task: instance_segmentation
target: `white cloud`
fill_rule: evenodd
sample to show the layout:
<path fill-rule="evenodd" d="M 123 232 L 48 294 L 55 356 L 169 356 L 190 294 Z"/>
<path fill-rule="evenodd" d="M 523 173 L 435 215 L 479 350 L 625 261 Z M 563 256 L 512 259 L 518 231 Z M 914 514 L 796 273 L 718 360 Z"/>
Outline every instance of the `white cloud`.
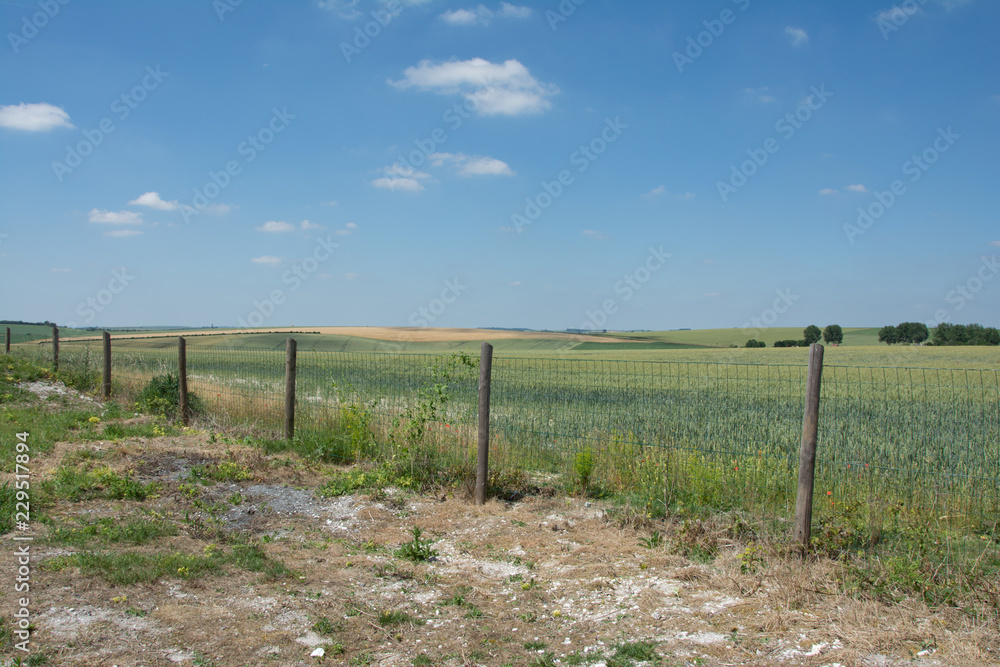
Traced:
<path fill-rule="evenodd" d="M 851 184 L 846 186 L 845 185 L 845 189 L 849 191 L 854 192 L 864 193 L 868 192 L 867 188 L 862 184 Z"/>
<path fill-rule="evenodd" d="M 350 229 L 354 229 L 359 228 L 357 224 L 353 222 L 347 222 L 345 226 Z"/>
<path fill-rule="evenodd" d="M 70 121 L 69 114 L 59 107 L 45 103 L 22 103 L 18 105 L 0 106 L 0 127 L 29 132 L 46 132 L 59 127 L 71 129 L 75 127 Z"/>
<path fill-rule="evenodd" d="M 251 262 L 260 264 L 271 265 L 271 266 L 279 264 L 282 262 L 282 258 L 266 255 L 258 257 L 251 259 Z"/>
<path fill-rule="evenodd" d="M 107 210 L 100 210 L 95 208 L 91 210 L 88 216 L 88 221 L 92 223 L 123 224 L 142 224 L 142 214 L 131 211 L 120 211 L 116 212 Z"/>
<path fill-rule="evenodd" d="M 132 229 L 120 229 L 118 230 L 114 230 L 108 231 L 103 233 L 103 236 L 112 237 L 129 237 L 143 234 L 143 232 L 138 230 Z"/>
<path fill-rule="evenodd" d="M 403 191 L 416 192 L 422 191 L 424 187 L 419 181 L 429 179 L 430 175 L 424 172 L 416 171 L 411 168 L 402 166 L 398 162 L 387 167 L 381 168 L 385 176 L 372 181 L 374 186 L 394 191 L 399 190 Z"/>
<path fill-rule="evenodd" d="M 523 19 L 530 17 L 532 13 L 532 9 L 526 6 L 520 6 L 505 2 L 501 2 L 501 9 L 497 14 L 506 18 Z"/>
<path fill-rule="evenodd" d="M 285 233 L 295 231 L 295 226 L 285 221 L 267 221 L 261 226 L 256 228 L 257 231 L 268 233 Z"/>
<path fill-rule="evenodd" d="M 511 286 L 520 286 L 522 283 L 519 281 L 515 281 L 508 283 Z"/>
<path fill-rule="evenodd" d="M 989 243 L 994 246 L 1000 246 L 1000 241 L 993 241 Z"/>
<path fill-rule="evenodd" d="M 360 277 L 360 275 L 356 273 L 345 273 L 344 276 L 347 280 L 352 281 L 353 281 Z"/>
<path fill-rule="evenodd" d="M 665 194 L 676 200 L 684 201 L 692 199 L 695 197 L 695 193 L 688 192 L 681 194 L 670 193 L 663 184 L 654 188 L 641 196 L 644 198 L 651 199 L 658 199 L 660 196 Z"/>
<path fill-rule="evenodd" d="M 364 13 L 358 10 L 359 0 L 318 0 L 317 5 L 321 8 L 336 13 L 342 18 L 349 20 L 355 20 L 365 16 L 372 18 L 372 12 Z M 378 10 L 388 12 L 394 16 L 398 16 L 405 7 L 423 4 L 430 0 L 379 0 L 384 9 Z"/>
<path fill-rule="evenodd" d="M 317 230 L 324 228 L 320 225 L 312 222 L 308 220 L 303 220 L 300 224 L 300 228 L 303 230 Z"/>
<path fill-rule="evenodd" d="M 335 200 L 331 200 L 327 202 L 323 202 L 324 205 L 329 206 L 337 206 L 338 202 Z"/>
<path fill-rule="evenodd" d="M 472 9 L 459 9 L 451 11 L 447 11 L 440 15 L 443 20 L 453 26 L 489 25 L 495 17 L 515 19 L 526 19 L 532 14 L 532 10 L 525 6 L 517 6 L 503 1 L 498 10 L 494 11 L 481 4 Z"/>
<path fill-rule="evenodd" d="M 427 59 L 404 70 L 404 78 L 399 81 L 388 80 L 389 84 L 401 90 L 411 88 L 446 95 L 460 95 L 466 99 L 466 106 L 480 115 L 516 115 L 540 113 L 552 107 L 548 98 L 560 92 L 555 85 L 541 83 L 532 76 L 527 68 L 514 58 L 501 63 L 492 63 L 480 57 L 464 61 L 452 61 L 436 64 Z"/>
<path fill-rule="evenodd" d="M 471 10 L 467 9 L 459 9 L 441 14 L 441 18 L 446 22 L 454 26 L 487 25 L 493 20 L 494 13 L 482 5 L 478 5 L 475 9 Z"/>
<path fill-rule="evenodd" d="M 582 233 L 583 235 L 596 240 L 603 240 L 607 238 L 606 236 L 602 234 L 595 230 L 583 230 Z"/>
<path fill-rule="evenodd" d="M 775 101 L 775 98 L 769 94 L 769 87 L 766 86 L 758 88 L 754 88 L 748 87 L 743 90 L 744 97 L 749 101 L 761 103 L 769 103 Z"/>
<path fill-rule="evenodd" d="M 715 260 L 711 259 L 705 259 L 704 258 L 703 263 L 706 264 L 710 265 L 715 263 Z"/>
<path fill-rule="evenodd" d="M 508 164 L 498 159 L 487 156 L 476 156 L 470 157 L 460 153 L 456 154 L 446 153 L 434 153 L 429 156 L 433 166 L 441 166 L 445 163 L 450 163 L 459 167 L 457 174 L 464 176 L 487 175 L 514 175 Z"/>
<path fill-rule="evenodd" d="M 200 210 L 202 212 L 221 216 L 227 214 L 232 211 L 234 207 L 230 205 L 221 203 L 213 203 Z"/>
<path fill-rule="evenodd" d="M 824 188 L 819 191 L 819 194 L 824 195 L 830 195 L 835 194 L 839 191 L 838 190 L 831 188 Z"/>
<path fill-rule="evenodd" d="M 129 202 L 129 205 L 135 205 L 144 206 L 165 211 L 175 210 L 179 208 L 179 203 L 175 200 L 169 202 L 162 200 L 157 192 L 150 191 Z"/>
<path fill-rule="evenodd" d="M 804 29 L 791 26 L 787 26 L 785 29 L 786 36 L 787 34 L 793 46 L 800 46 L 809 42 L 809 35 Z"/>

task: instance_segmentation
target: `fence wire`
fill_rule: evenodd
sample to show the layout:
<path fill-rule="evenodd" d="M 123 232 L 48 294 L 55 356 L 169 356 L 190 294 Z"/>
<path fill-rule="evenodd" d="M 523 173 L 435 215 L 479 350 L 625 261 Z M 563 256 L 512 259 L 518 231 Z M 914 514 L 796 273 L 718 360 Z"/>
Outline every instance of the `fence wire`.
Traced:
<path fill-rule="evenodd" d="M 541 483 L 586 485 L 589 493 L 625 495 L 652 512 L 736 512 L 764 532 L 787 532 L 793 520 L 807 368 L 803 365 L 760 365 L 725 363 L 527 358 L 494 358 L 491 397 L 491 461 L 529 471 Z M 854 530 L 855 547 L 892 546 L 893 540 L 919 531 L 950 536 L 946 548 L 956 561 L 990 547 L 997 558 L 1000 509 L 1000 371 L 832 366 L 823 369 L 814 509 L 814 532 Z M 478 372 L 474 365 L 454 365 L 455 355 L 434 355 L 300 351 L 297 357 L 296 428 L 325 433 L 336 431 L 346 409 L 364 409 L 378 438 L 392 438 L 411 419 L 421 419 L 434 440 L 469 461 L 475 453 Z M 203 414 L 213 419 L 281 432 L 285 390 L 285 352 L 268 350 L 187 347 L 188 384 Z M 176 343 L 158 349 L 115 346 L 112 357 L 115 393 L 133 398 L 152 376 L 178 373 Z M 100 368 L 100 343 L 85 348 L 67 345 L 61 351 L 60 369 Z"/>

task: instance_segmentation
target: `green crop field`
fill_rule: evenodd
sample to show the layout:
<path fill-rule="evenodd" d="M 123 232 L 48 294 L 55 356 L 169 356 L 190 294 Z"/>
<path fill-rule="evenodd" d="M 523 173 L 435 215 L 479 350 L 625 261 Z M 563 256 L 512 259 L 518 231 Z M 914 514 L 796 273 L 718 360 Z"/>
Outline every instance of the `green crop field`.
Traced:
<path fill-rule="evenodd" d="M 767 328 L 751 330 L 738 328 L 724 329 L 680 330 L 648 332 L 608 332 L 605 336 L 641 341 L 655 341 L 668 343 L 680 346 L 709 347 L 729 347 L 734 345 L 743 347 L 750 338 L 765 342 L 770 347 L 776 341 L 802 338 L 804 328 L 785 327 L 783 328 Z M 844 337 L 843 346 L 878 345 L 878 328 L 843 328 Z"/>
<path fill-rule="evenodd" d="M 794 508 L 808 349 L 802 348 L 696 348 L 690 345 L 631 341 L 610 345 L 521 338 L 498 340 L 493 359 L 491 461 L 568 481 L 580 476 L 580 456 L 592 462 L 591 486 L 598 493 L 624 494 L 653 514 L 738 512 L 762 532 L 787 532 Z M 861 346 L 826 347 L 819 429 L 816 522 L 828 537 L 840 535 L 854 548 L 906 549 L 913 534 L 931 532 L 945 562 L 961 563 L 985 550 L 1000 557 L 1000 351 L 993 347 Z M 314 434 L 321 455 L 353 461 L 359 454 L 334 444 L 337 429 L 360 418 L 385 449 L 368 454 L 381 460 L 432 448 L 470 466 L 475 452 L 478 341 L 407 343 L 403 353 L 378 353 L 391 343 L 355 337 L 295 333 L 298 342 L 297 419 L 301 432 Z M 189 387 L 200 397 L 203 413 L 215 422 L 281 432 L 284 385 L 284 333 L 189 337 L 187 358 Z M 115 393 L 127 401 L 153 376 L 177 371 L 176 337 L 115 341 L 113 351 Z M 62 365 L 86 363 L 99 368 L 100 342 L 65 342 Z M 456 364 L 456 352 L 466 352 L 471 365 Z"/>

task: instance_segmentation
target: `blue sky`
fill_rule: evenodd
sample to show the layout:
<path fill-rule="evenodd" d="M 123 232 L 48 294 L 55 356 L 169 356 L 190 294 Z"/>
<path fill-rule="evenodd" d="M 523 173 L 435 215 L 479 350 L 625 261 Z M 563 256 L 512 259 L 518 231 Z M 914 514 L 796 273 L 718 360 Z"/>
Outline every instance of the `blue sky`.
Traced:
<path fill-rule="evenodd" d="M 1000 113 L 1000 4 L 979 0 L 814 3 L 752 0 L 705 2 L 446 2 L 437 0 L 244 2 L 234 0 L 125 3 L 0 1 L 0 259 L 3 269 L 0 317 L 86 326 L 167 325 L 347 325 L 647 329 L 817 325 L 875 326 L 906 321 L 1000 324 L 1000 235 L 995 200 Z"/>

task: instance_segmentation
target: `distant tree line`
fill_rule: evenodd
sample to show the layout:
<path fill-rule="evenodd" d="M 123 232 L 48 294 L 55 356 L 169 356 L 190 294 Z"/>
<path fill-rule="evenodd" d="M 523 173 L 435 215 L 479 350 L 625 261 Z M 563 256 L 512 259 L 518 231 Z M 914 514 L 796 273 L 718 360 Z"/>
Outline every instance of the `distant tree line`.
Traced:
<path fill-rule="evenodd" d="M 1000 330 L 994 327 L 984 327 L 978 324 L 963 325 L 942 323 L 933 329 L 932 345 L 1000 345 Z"/>
<path fill-rule="evenodd" d="M 829 344 L 837 345 L 843 343 L 843 330 L 841 326 L 836 324 L 831 324 L 821 330 L 816 325 L 810 325 L 803 330 L 803 339 L 798 340 L 792 339 L 775 341 L 773 346 L 778 348 L 787 347 L 806 347 L 822 339 Z M 746 348 L 759 348 L 766 347 L 766 343 L 753 339 L 749 339 L 745 345 Z"/>
<path fill-rule="evenodd" d="M 937 346 L 956 345 L 1000 345 L 1000 329 L 974 324 L 965 325 L 942 323 L 930 330 L 924 323 L 905 322 L 895 326 L 888 325 L 881 328 L 878 335 L 879 342 L 884 342 L 889 345 L 898 343 L 909 344 L 920 344 L 930 340 L 929 344 Z"/>

